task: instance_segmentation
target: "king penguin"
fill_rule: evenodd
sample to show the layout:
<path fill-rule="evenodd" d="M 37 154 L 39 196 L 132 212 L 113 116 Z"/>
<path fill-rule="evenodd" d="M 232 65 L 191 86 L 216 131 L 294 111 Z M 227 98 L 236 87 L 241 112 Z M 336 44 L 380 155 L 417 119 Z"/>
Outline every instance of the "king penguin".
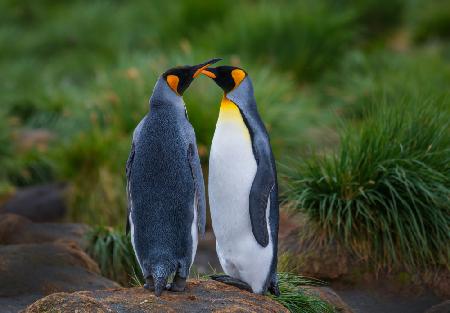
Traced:
<path fill-rule="evenodd" d="M 202 64 L 172 68 L 163 73 L 157 81 L 149 102 L 149 111 L 134 130 L 130 153 L 126 166 L 128 207 L 127 218 L 127 233 L 131 230 L 131 240 L 134 251 L 146 282 L 144 286 L 159 296 L 166 287 L 168 277 L 175 273 L 173 281 L 167 288 L 172 291 L 183 291 L 196 253 L 198 233 L 204 234 L 206 205 L 204 181 L 197 149 L 194 130 L 189 121 L 182 95 L 194 79 L 203 69 L 221 59 L 213 59 Z"/>
<path fill-rule="evenodd" d="M 208 189 L 213 230 L 216 237 L 216 249 L 220 263 L 226 275 L 213 275 L 212 278 L 257 293 L 264 294 L 268 291 L 279 296 L 278 280 L 276 275 L 279 214 L 277 177 L 275 163 L 267 131 L 259 115 L 250 78 L 244 70 L 230 66 L 222 66 L 205 69 L 201 72 L 211 78 L 223 89 L 224 93 L 210 151 Z"/>

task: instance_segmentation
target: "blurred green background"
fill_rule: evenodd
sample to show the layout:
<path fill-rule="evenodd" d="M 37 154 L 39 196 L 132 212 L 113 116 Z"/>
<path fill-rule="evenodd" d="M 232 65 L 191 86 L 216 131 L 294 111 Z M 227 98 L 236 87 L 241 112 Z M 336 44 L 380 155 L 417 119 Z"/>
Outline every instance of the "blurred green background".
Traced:
<path fill-rule="evenodd" d="M 450 166 L 449 140 L 450 100 L 450 0 L 380 0 L 228 1 L 123 1 L 119 0 L 99 1 L 24 1 L 2 0 L 0 5 L 0 199 L 6 199 L 19 188 L 51 181 L 68 181 L 71 187 L 68 197 L 70 208 L 69 220 L 124 229 L 126 206 L 124 170 L 133 129 L 148 110 L 148 100 L 157 77 L 168 68 L 177 65 L 198 63 L 212 57 L 223 57 L 222 63 L 240 66 L 247 70 L 253 81 L 260 112 L 269 132 L 278 165 L 283 201 L 289 201 L 294 210 L 307 213 L 323 237 L 340 240 L 356 252 L 385 265 L 404 263 L 413 267 L 444 264 L 448 261 Z M 201 157 L 206 170 L 210 144 L 218 112 L 221 92 L 207 77 L 199 77 L 185 94 L 190 120 L 195 128 Z"/>

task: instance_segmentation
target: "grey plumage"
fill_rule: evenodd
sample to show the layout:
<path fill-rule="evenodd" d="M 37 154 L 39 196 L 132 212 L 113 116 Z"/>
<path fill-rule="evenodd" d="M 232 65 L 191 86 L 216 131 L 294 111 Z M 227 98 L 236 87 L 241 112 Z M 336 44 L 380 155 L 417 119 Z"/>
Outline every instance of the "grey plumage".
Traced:
<path fill-rule="evenodd" d="M 160 294 L 171 274 L 175 272 L 177 277 L 186 278 L 193 260 L 193 239 L 191 235 L 191 228 L 194 217 L 194 211 L 196 209 L 199 233 L 204 233 L 206 215 L 205 210 L 206 206 L 204 184 L 196 143 L 194 131 L 187 118 L 183 98 L 171 90 L 164 78 L 160 77 L 155 86 L 150 102 L 150 110 L 134 131 L 131 151 L 126 167 L 128 204 L 127 229 L 131 229 L 133 246 L 145 279 L 153 279 L 155 294 Z"/>

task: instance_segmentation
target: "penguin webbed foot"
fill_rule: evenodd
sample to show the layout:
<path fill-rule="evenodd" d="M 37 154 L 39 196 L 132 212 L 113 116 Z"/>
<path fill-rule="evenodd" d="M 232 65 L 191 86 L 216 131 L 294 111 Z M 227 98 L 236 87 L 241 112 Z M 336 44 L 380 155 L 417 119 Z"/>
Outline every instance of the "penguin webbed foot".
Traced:
<path fill-rule="evenodd" d="M 154 291 L 155 289 L 154 283 L 152 278 L 149 278 L 145 279 L 146 282 L 143 287 L 148 290 L 150 291 Z"/>
<path fill-rule="evenodd" d="M 174 292 L 182 292 L 185 290 L 186 284 L 186 278 L 181 277 L 176 275 L 173 280 L 173 282 L 167 285 L 166 288 L 168 290 Z"/>
<path fill-rule="evenodd" d="M 252 288 L 246 283 L 238 279 L 232 277 L 228 275 L 210 275 L 210 278 L 216 281 L 217 281 L 230 285 L 249 292 L 253 292 Z"/>
<path fill-rule="evenodd" d="M 144 288 L 150 291 L 154 292 L 155 296 L 160 297 L 164 289 L 164 283 L 162 288 L 160 285 L 156 286 L 155 285 L 153 278 L 150 277 L 150 278 L 145 279 L 146 283 L 144 284 Z"/>
<path fill-rule="evenodd" d="M 279 287 L 277 283 L 271 283 L 268 289 L 269 292 L 273 295 L 279 297 L 281 293 L 280 292 Z"/>

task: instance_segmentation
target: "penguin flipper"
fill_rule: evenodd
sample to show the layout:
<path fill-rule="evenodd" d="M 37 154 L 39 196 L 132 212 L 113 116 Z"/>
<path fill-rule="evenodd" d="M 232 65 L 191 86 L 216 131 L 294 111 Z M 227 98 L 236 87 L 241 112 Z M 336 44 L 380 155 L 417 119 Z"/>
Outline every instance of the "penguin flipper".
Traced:
<path fill-rule="evenodd" d="M 142 119 L 133 132 L 131 148 L 129 156 L 126 163 L 126 175 L 127 183 L 126 187 L 127 195 L 127 213 L 126 230 L 126 234 L 128 234 L 130 230 L 130 215 L 132 207 L 131 192 L 130 188 L 131 172 L 134 158 L 135 154 L 135 148 L 136 142 L 138 139 L 142 128 L 145 122 L 146 122 L 147 116 Z"/>
<path fill-rule="evenodd" d="M 276 183 L 275 175 L 272 161 L 270 148 L 266 149 L 266 147 L 271 147 L 266 143 L 258 143 L 254 141 L 253 148 L 257 165 L 257 171 L 251 187 L 249 199 L 249 208 L 253 234 L 256 240 L 261 246 L 266 247 L 269 242 L 269 233 L 268 231 L 266 214 L 269 196 Z M 268 151 L 261 151 L 263 150 L 270 150 Z"/>
<path fill-rule="evenodd" d="M 130 156 L 129 154 L 129 156 L 126 165 L 126 173 L 127 183 L 126 187 L 127 191 L 127 213 L 126 230 L 126 234 L 128 234 L 130 230 L 130 223 L 131 203 L 132 205 L 131 197 L 130 184 L 131 174 L 131 170 L 134 158 L 135 152 L 135 146 L 134 139 L 131 146 Z"/>
<path fill-rule="evenodd" d="M 188 158 L 194 182 L 195 188 L 196 201 L 195 205 L 197 210 L 197 216 L 198 230 L 201 235 L 203 235 L 205 231 L 206 217 L 206 204 L 205 189 L 203 175 L 197 148 L 195 143 L 190 143 L 188 150 Z"/>

